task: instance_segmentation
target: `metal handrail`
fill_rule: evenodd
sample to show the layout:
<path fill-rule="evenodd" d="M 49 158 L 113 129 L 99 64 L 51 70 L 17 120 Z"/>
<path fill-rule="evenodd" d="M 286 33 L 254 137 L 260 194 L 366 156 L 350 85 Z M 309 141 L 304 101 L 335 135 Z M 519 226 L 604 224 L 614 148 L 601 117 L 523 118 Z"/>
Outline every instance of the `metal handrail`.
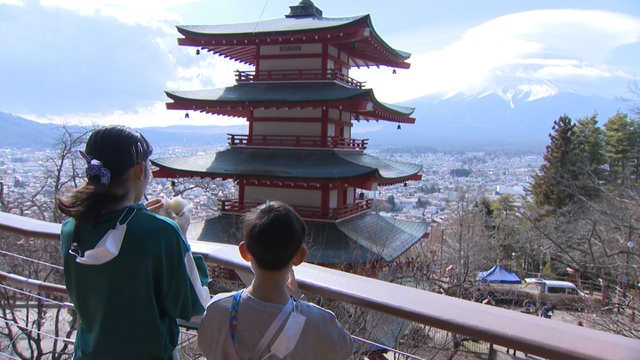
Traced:
<path fill-rule="evenodd" d="M 299 70 L 273 70 L 245 71 L 235 70 L 237 83 L 265 82 L 308 81 L 335 81 L 360 89 L 364 88 L 365 82 L 357 80 L 344 73 L 339 69 L 329 69 L 325 71 L 317 69 L 301 69 Z"/>
<path fill-rule="evenodd" d="M 306 148 L 331 148 L 347 150 L 366 150 L 368 139 L 358 139 L 335 136 L 329 136 L 325 137 L 317 136 L 291 135 L 258 135 L 236 134 L 228 134 L 229 146 L 234 147 L 283 147 Z"/>
<path fill-rule="evenodd" d="M 335 221 L 342 219 L 367 211 L 371 208 L 373 201 L 372 199 L 366 199 L 364 200 L 357 200 L 353 203 L 340 206 L 330 209 L 327 211 L 323 211 L 321 207 L 304 206 L 290 205 L 303 219 L 328 220 Z M 220 211 L 230 213 L 242 213 L 250 210 L 262 204 L 261 203 L 253 202 L 241 202 L 237 199 L 219 199 L 218 202 Z"/>
<path fill-rule="evenodd" d="M 637 359 L 640 352 L 640 341 L 609 333 L 498 308 L 362 276 L 347 273 L 311 264 L 304 263 L 296 268 L 296 277 L 302 290 L 419 323 L 550 359 Z M 250 274 L 250 267 L 240 256 L 236 246 L 191 240 L 190 244 L 193 252 L 204 256 L 207 261 L 234 269 L 240 274 Z M 0 212 L 0 231 L 46 239 L 58 239 L 60 227 L 47 222 L 24 218 L 16 222 L 16 215 Z"/>

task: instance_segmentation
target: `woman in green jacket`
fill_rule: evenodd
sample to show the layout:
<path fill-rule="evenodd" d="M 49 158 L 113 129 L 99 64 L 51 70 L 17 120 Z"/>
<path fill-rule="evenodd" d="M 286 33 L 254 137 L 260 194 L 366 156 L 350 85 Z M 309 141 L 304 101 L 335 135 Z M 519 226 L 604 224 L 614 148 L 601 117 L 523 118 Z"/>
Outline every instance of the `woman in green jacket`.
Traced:
<path fill-rule="evenodd" d="M 157 214 L 162 208 L 161 200 L 152 200 L 145 205 L 141 202 L 151 176 L 149 160 L 153 148 L 140 133 L 124 126 L 109 126 L 93 131 L 80 155 L 86 160 L 86 184 L 59 198 L 59 209 L 71 218 L 61 225 L 61 252 L 63 260 L 66 286 L 80 320 L 75 343 L 74 359 L 175 359 L 179 333 L 177 318 L 188 320 L 194 316 L 202 314 L 209 299 L 206 283 L 201 282 L 190 248 L 184 237 L 189 221 L 188 213 L 176 214 L 185 229 L 181 229 L 175 221 Z"/>

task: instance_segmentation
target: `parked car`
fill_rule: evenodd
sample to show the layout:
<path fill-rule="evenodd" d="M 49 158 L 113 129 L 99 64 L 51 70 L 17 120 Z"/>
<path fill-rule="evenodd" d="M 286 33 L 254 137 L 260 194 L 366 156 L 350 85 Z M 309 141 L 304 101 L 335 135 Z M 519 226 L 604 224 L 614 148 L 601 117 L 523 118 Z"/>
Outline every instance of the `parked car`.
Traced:
<path fill-rule="evenodd" d="M 546 280 L 538 278 L 525 278 L 525 282 L 521 284 L 503 284 L 499 283 L 483 284 L 479 286 L 475 295 L 476 301 L 480 301 L 489 297 L 499 306 L 518 307 L 523 306 L 527 300 L 533 303 L 538 312 L 550 300 L 556 309 L 592 309 L 600 304 L 600 299 L 584 294 L 572 283 L 564 281 Z"/>
<path fill-rule="evenodd" d="M 593 306 L 598 304 L 598 299 L 590 297 L 579 290 L 576 285 L 570 282 L 564 281 L 546 280 L 538 278 L 525 278 L 525 289 L 533 285 L 537 288 L 536 295 L 537 303 L 541 306 L 549 301 L 553 303 L 554 308 L 577 309 L 582 309 L 593 308 Z"/>
<path fill-rule="evenodd" d="M 546 280 L 539 278 L 525 278 L 526 286 L 532 284 L 539 285 L 540 288 L 539 293 L 556 294 L 562 294 L 580 296 L 588 296 L 579 290 L 578 290 L 575 284 L 565 281 Z"/>

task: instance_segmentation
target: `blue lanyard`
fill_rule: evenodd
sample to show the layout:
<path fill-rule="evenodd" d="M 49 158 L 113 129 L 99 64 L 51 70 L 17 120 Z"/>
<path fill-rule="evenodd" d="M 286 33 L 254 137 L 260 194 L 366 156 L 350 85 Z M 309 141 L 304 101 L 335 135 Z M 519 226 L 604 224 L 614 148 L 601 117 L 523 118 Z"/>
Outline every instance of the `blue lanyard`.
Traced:
<path fill-rule="evenodd" d="M 229 319 L 229 327 L 231 340 L 235 351 L 239 358 L 241 358 L 237 350 L 235 341 L 236 331 L 238 323 L 238 311 L 240 299 L 242 294 L 244 290 L 242 290 L 235 293 L 233 297 L 232 303 L 230 308 Z"/>

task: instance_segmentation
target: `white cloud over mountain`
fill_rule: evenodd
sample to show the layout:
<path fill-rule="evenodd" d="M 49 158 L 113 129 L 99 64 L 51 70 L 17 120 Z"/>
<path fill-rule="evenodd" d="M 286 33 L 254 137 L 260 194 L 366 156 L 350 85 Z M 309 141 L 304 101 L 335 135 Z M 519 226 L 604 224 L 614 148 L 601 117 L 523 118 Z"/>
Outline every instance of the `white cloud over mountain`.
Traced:
<path fill-rule="evenodd" d="M 564 91 L 577 92 L 612 97 L 620 94 L 637 69 L 616 65 L 615 51 L 622 46 L 637 46 L 640 39 L 640 18 L 623 14 L 603 11 L 566 9 L 562 10 L 538 10 L 505 15 L 468 30 L 461 39 L 441 50 L 415 55 L 410 59 L 412 67 L 395 75 L 382 71 L 382 76 L 368 79 L 368 84 L 375 89 L 379 98 L 392 102 L 403 101 L 437 92 L 445 97 L 458 93 L 469 95 L 482 95 L 488 92 L 501 93 L 507 100 L 509 92 L 528 92 L 530 100 Z"/>
<path fill-rule="evenodd" d="M 197 9 L 196 4 L 210 11 L 206 17 L 209 24 L 257 20 L 263 5 L 255 3 L 188 0 L 0 0 L 0 79 L 0 110 L 34 119 L 56 121 L 60 120 L 111 123 L 126 121 L 134 126 L 163 125 L 182 123 L 206 123 L 229 124 L 244 121 L 231 118 L 216 120 L 210 115 L 192 114 L 187 121 L 182 114 L 166 110 L 163 90 L 185 90 L 228 86 L 234 83 L 234 69 L 246 69 L 246 66 L 206 53 L 196 57 L 195 49 L 177 46 L 176 39 L 179 35 L 173 25 L 184 23 L 182 11 Z M 608 96 L 620 95 L 639 68 L 627 53 L 640 53 L 640 17 L 610 11 L 565 9 L 525 11 L 502 16 L 468 29 L 446 47 L 412 55 L 410 70 L 398 70 L 394 76 L 388 68 L 353 70 L 351 75 L 374 89 L 378 98 L 386 102 L 400 102 L 430 94 L 478 96 L 499 92 L 507 102 L 519 99 L 531 100 L 565 91 Z M 284 1 L 280 4 L 269 4 L 280 17 L 296 1 Z M 407 29 L 406 37 L 438 37 L 437 33 L 416 33 L 416 28 Z M 326 16 L 345 16 L 354 14 L 333 11 Z M 323 8 L 323 0 L 316 4 Z"/>

